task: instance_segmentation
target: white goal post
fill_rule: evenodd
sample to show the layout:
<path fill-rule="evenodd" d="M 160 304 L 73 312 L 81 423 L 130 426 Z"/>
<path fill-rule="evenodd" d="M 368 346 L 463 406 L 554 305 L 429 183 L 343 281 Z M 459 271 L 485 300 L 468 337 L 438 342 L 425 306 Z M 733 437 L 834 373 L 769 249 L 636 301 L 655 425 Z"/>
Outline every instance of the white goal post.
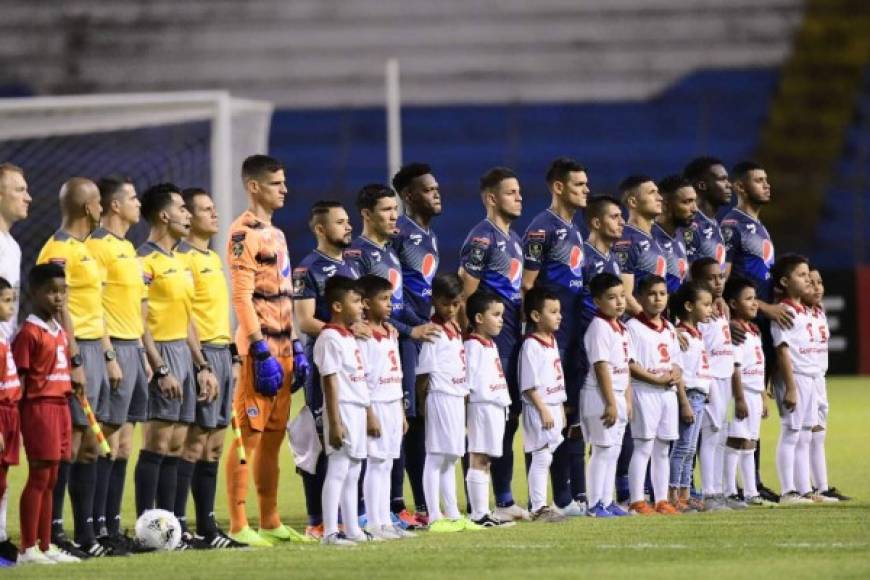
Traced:
<path fill-rule="evenodd" d="M 228 91 L 193 91 L 189 92 L 102 94 L 78 96 L 55 96 L 0 99 L 0 145 L 19 140 L 33 140 L 121 131 L 202 122 L 209 123 L 208 145 L 210 164 L 204 175 L 210 176 L 210 188 L 219 214 L 220 230 L 214 244 L 215 250 L 223 257 L 230 223 L 247 205 L 241 190 L 240 170 L 242 161 L 248 155 L 268 152 L 269 131 L 273 109 L 272 103 L 232 97 Z M 119 172 L 117 167 L 100 168 L 104 175 Z M 27 169 L 26 158 L 19 163 Z"/>

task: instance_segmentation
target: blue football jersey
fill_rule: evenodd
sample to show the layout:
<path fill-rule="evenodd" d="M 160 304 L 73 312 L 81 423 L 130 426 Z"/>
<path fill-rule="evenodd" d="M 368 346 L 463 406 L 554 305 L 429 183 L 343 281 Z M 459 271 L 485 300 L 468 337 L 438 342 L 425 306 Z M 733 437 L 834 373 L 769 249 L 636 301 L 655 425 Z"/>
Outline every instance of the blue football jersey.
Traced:
<path fill-rule="evenodd" d="M 500 296 L 505 304 L 504 323 L 502 331 L 496 339 L 497 346 L 501 357 L 506 358 L 513 356 L 515 348 L 521 335 L 521 283 L 523 267 L 521 239 L 512 229 L 507 234 L 489 220 L 485 219 L 472 228 L 462 246 L 460 254 L 460 266 L 470 275 L 480 280 L 480 287 Z"/>
<path fill-rule="evenodd" d="M 603 273 L 610 273 L 620 277 L 621 270 L 616 257 L 612 251 L 605 255 L 588 242 L 584 242 L 584 249 L 583 274 L 586 283 L 582 292 L 582 314 L 583 328 L 584 332 L 589 323 L 595 315 L 597 309 L 592 299 L 588 284 L 596 276 Z"/>
<path fill-rule="evenodd" d="M 330 309 L 325 299 L 325 285 L 332 276 L 339 275 L 354 279 L 359 277 L 355 266 L 344 259 L 337 260 L 315 250 L 306 256 L 293 271 L 293 299 L 298 300 L 314 299 L 315 303 L 315 318 L 326 323 L 330 322 L 331 314 Z M 304 388 L 306 404 L 313 413 L 318 427 L 322 426 L 321 418 L 323 401 L 320 379 L 316 366 L 312 365 L 313 372 L 309 376 Z M 313 361 L 313 350 L 316 337 L 308 335 L 304 349 L 309 361 Z"/>
<path fill-rule="evenodd" d="M 727 260 L 732 263 L 732 272 L 748 278 L 754 281 L 757 287 L 759 299 L 770 301 L 771 290 L 770 277 L 770 269 L 774 262 L 774 246 L 768 232 L 761 222 L 735 207 L 730 210 L 722 219 L 720 225 L 725 243 Z"/>
<path fill-rule="evenodd" d="M 718 222 L 709 218 L 700 211 L 696 211 L 691 226 L 683 230 L 684 241 L 686 248 L 687 258 L 690 264 L 698 259 L 706 257 L 714 258 L 724 268 L 726 262 L 726 250 L 721 230 Z"/>
<path fill-rule="evenodd" d="M 628 274 L 633 274 L 636 288 L 640 281 L 651 275 L 655 275 L 665 278 L 667 271 L 667 260 L 664 251 L 655 238 L 631 224 L 625 224 L 622 239 L 613 244 L 613 252 L 617 259 L 621 272 Z"/>
<path fill-rule="evenodd" d="M 523 237 L 524 269 L 539 272 L 536 283 L 547 288 L 558 296 L 561 303 L 562 321 L 556 336 L 560 348 L 566 348 L 575 341 L 576 319 L 580 315 L 583 283 L 583 239 L 576 226 L 571 222 L 566 221 L 549 209 L 536 216 L 529 225 Z"/>
<path fill-rule="evenodd" d="M 439 265 L 439 258 L 437 238 L 431 229 L 424 229 L 406 215 L 398 217 L 397 226 L 398 232 L 392 240 L 392 245 L 398 255 L 401 267 L 406 321 L 416 326 L 428 322 L 431 316 L 431 285 Z"/>
<path fill-rule="evenodd" d="M 404 307 L 403 294 L 403 285 L 401 265 L 397 254 L 390 241 L 382 246 L 377 244 L 363 236 L 358 236 L 344 253 L 345 259 L 355 265 L 360 277 L 370 274 L 384 278 L 392 284 L 393 290 L 391 298 L 392 315 L 391 322 L 400 322 L 396 326 L 399 331 L 403 332 L 407 328 L 402 324 Z"/>
<path fill-rule="evenodd" d="M 683 231 L 683 228 L 677 228 L 672 238 L 659 224 L 654 223 L 652 227 L 652 234 L 665 254 L 666 262 L 666 275 L 667 291 L 670 294 L 676 291 L 685 279 L 688 271 L 688 263 Z"/>

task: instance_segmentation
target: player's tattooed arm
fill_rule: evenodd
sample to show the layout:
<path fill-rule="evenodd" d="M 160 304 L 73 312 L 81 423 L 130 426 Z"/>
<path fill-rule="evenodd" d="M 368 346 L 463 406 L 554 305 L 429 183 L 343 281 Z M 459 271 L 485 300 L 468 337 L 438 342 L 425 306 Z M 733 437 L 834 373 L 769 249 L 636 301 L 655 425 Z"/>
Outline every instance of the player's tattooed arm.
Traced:
<path fill-rule="evenodd" d="M 604 412 L 600 418 L 606 428 L 610 428 L 615 424 L 618 417 L 617 405 L 612 385 L 612 377 L 609 363 L 605 361 L 597 361 L 593 366 L 599 388 L 605 404 Z"/>

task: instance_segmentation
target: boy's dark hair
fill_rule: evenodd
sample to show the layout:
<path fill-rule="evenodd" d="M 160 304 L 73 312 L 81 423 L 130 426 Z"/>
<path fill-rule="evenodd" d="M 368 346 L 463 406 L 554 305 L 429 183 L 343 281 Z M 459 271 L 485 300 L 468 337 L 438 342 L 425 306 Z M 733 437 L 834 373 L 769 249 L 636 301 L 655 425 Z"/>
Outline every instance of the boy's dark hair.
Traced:
<path fill-rule="evenodd" d="M 611 288 L 623 285 L 620 277 L 608 272 L 603 272 L 593 277 L 589 284 L 590 292 L 593 298 L 600 298 L 605 292 Z"/>
<path fill-rule="evenodd" d="M 691 279 L 698 279 L 703 276 L 704 269 L 710 266 L 715 266 L 721 270 L 719 262 L 715 259 L 711 257 L 702 257 L 691 263 L 689 275 Z"/>
<path fill-rule="evenodd" d="M 526 293 L 523 300 L 524 313 L 527 321 L 531 321 L 531 313 L 534 311 L 541 312 L 547 300 L 552 300 L 559 301 L 558 296 L 548 289 L 541 286 L 535 286 Z"/>
<path fill-rule="evenodd" d="M 352 292 L 361 293 L 358 286 L 357 281 L 345 276 L 335 275 L 327 280 L 325 287 L 324 294 L 327 304 L 331 307 L 333 303 L 343 301 L 346 295 Z"/>
<path fill-rule="evenodd" d="M 501 303 L 501 299 L 493 293 L 486 290 L 477 290 L 467 299 L 465 308 L 470 330 L 476 328 L 476 315 L 485 313 L 492 303 Z"/>
<path fill-rule="evenodd" d="M 727 281 L 724 287 L 723 293 L 723 297 L 726 302 L 728 302 L 733 299 L 737 299 L 744 289 L 749 287 L 757 290 L 756 284 L 750 279 L 743 276 L 732 274 Z"/>
<path fill-rule="evenodd" d="M 609 206 L 613 205 L 621 209 L 622 206 L 619 200 L 611 196 L 605 195 L 598 195 L 588 198 L 587 205 L 584 211 L 585 222 L 590 225 L 592 219 L 597 218 L 601 219 L 605 214 Z"/>
<path fill-rule="evenodd" d="M 280 170 L 284 170 L 284 166 L 282 162 L 277 159 L 270 156 L 259 154 L 249 156 L 245 159 L 242 165 L 241 174 L 243 182 L 246 182 L 251 179 L 259 180 L 268 173 L 273 173 Z"/>
<path fill-rule="evenodd" d="M 655 275 L 651 275 L 644 278 L 636 285 L 635 292 L 636 295 L 641 296 L 650 291 L 653 286 L 660 284 L 667 286 L 666 281 L 663 277 Z"/>
<path fill-rule="evenodd" d="M 386 185 L 373 183 L 365 185 L 358 191 L 356 203 L 357 207 L 361 212 L 364 209 L 373 210 L 380 199 L 388 197 L 395 197 L 395 192 Z"/>
<path fill-rule="evenodd" d="M 700 282 L 695 280 L 691 280 L 683 283 L 669 298 L 668 310 L 674 318 L 684 318 L 686 315 L 685 303 L 689 302 L 693 302 L 697 301 L 701 293 L 705 292 L 712 295 L 707 286 Z"/>
<path fill-rule="evenodd" d="M 308 222 L 309 228 L 313 231 L 314 226 L 332 209 L 343 208 L 343 206 L 340 202 L 331 200 L 322 200 L 314 203 L 311 208 Z"/>
<path fill-rule="evenodd" d="M 181 192 L 184 204 L 188 211 L 192 213 L 193 209 L 193 199 L 199 195 L 203 195 L 211 198 L 211 194 L 203 188 L 199 187 L 192 187 L 185 189 Z"/>
<path fill-rule="evenodd" d="M 182 190 L 173 183 L 166 182 L 154 185 L 145 190 L 141 197 L 141 213 L 150 224 L 156 222 L 161 211 L 165 210 L 171 203 L 173 193 L 180 194 Z"/>
<path fill-rule="evenodd" d="M 432 294 L 433 298 L 453 300 L 461 296 L 464 289 L 464 285 L 457 273 L 445 272 L 436 275 L 432 284 Z"/>
<path fill-rule="evenodd" d="M 382 292 L 388 291 L 392 294 L 393 288 L 392 283 L 388 280 L 382 277 L 371 274 L 363 276 L 356 281 L 357 288 L 363 298 L 372 299 Z"/>
<path fill-rule="evenodd" d="M 53 280 L 59 278 L 65 278 L 64 268 L 58 264 L 52 263 L 46 263 L 33 266 L 28 275 L 28 286 L 31 291 L 35 291 L 40 289 L 45 286 Z"/>
<path fill-rule="evenodd" d="M 111 175 L 110 176 L 102 177 L 97 183 L 100 195 L 101 206 L 103 210 L 103 214 L 106 214 L 111 203 L 122 189 L 125 185 L 134 183 L 130 177 Z"/>
<path fill-rule="evenodd" d="M 432 173 L 431 167 L 428 164 L 415 162 L 402 166 L 392 179 L 392 185 L 394 190 L 400 193 L 405 189 L 409 187 L 413 181 L 419 177 Z"/>
<path fill-rule="evenodd" d="M 480 190 L 482 193 L 488 191 L 493 191 L 506 179 L 513 178 L 517 178 L 516 172 L 506 167 L 499 166 L 489 169 L 480 179 Z"/>
<path fill-rule="evenodd" d="M 0 291 L 6 290 L 7 289 L 11 289 L 12 287 L 9 281 L 3 277 L 0 277 Z"/>
<path fill-rule="evenodd" d="M 551 184 L 557 181 L 566 183 L 571 172 L 586 172 L 585 168 L 572 158 L 564 157 L 559 157 L 551 162 L 551 164 L 546 174 L 546 183 Z"/>
<path fill-rule="evenodd" d="M 782 293 L 784 289 L 780 284 L 780 280 L 784 277 L 790 276 L 793 271 L 802 264 L 807 264 L 809 267 L 809 262 L 807 258 L 797 254 L 789 253 L 783 255 L 776 260 L 770 270 L 770 281 L 774 291 Z"/>

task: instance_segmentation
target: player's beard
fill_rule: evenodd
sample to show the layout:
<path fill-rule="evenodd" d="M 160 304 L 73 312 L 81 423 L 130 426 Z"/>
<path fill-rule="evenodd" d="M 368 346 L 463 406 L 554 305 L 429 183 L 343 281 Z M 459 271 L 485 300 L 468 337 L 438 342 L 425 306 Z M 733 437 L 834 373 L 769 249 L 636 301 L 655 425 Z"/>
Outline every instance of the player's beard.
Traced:
<path fill-rule="evenodd" d="M 342 250 L 347 249 L 351 244 L 351 239 L 349 238 L 341 237 L 343 238 L 328 240 L 329 243 L 335 247 Z"/>

